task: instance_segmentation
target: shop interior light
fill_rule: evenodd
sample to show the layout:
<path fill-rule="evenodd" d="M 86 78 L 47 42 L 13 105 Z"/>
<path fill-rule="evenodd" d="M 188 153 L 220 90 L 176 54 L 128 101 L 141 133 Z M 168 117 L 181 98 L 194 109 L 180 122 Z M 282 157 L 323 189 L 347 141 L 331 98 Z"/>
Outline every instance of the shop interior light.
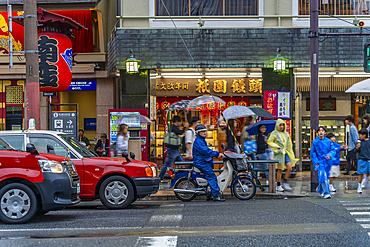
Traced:
<path fill-rule="evenodd" d="M 274 67 L 273 71 L 276 72 L 285 72 L 286 70 L 286 61 L 289 60 L 281 56 L 281 48 L 279 47 L 278 49 L 277 47 L 276 58 L 272 59 L 274 63 Z"/>
<path fill-rule="evenodd" d="M 126 73 L 130 74 L 139 73 L 139 69 L 140 65 L 137 63 L 141 61 L 142 60 L 136 60 L 138 59 L 134 58 L 133 51 L 134 50 L 130 49 L 130 56 L 126 61 L 125 59 L 126 69 Z"/>

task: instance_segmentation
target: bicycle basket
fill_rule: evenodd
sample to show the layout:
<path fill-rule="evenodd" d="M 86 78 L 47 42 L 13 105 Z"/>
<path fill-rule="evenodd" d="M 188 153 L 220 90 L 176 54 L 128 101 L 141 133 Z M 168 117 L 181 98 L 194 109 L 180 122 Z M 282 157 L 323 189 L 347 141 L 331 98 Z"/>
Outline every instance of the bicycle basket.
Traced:
<path fill-rule="evenodd" d="M 235 162 L 236 170 L 240 171 L 244 171 L 249 170 L 248 161 L 247 163 L 247 158 L 245 157 L 241 159 L 235 159 Z"/>

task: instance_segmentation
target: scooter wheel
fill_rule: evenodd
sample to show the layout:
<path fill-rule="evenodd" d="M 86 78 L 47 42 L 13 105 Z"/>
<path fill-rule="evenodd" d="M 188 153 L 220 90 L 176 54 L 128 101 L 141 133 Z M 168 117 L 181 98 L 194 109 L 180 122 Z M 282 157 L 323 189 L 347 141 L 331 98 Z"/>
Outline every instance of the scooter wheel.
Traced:
<path fill-rule="evenodd" d="M 236 197 L 241 200 L 248 200 L 252 198 L 255 195 L 256 191 L 256 186 L 255 184 L 250 178 L 246 177 L 242 177 L 240 178 L 241 186 L 238 181 L 235 181 L 233 184 L 233 191 Z M 244 188 L 244 192 L 243 190 Z"/>
<path fill-rule="evenodd" d="M 182 189 L 193 190 L 198 187 L 194 181 L 192 180 L 188 180 L 187 178 L 183 178 L 179 180 L 175 183 L 174 189 Z M 184 202 L 188 202 L 194 200 L 194 199 L 196 196 L 196 194 L 187 194 L 175 192 L 175 196 L 180 200 Z"/>

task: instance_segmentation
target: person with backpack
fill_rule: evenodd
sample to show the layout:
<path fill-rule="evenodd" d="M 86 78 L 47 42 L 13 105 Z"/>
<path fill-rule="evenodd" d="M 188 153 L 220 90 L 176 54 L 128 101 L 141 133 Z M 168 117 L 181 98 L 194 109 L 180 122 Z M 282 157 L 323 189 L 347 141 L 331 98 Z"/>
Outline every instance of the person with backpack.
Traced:
<path fill-rule="evenodd" d="M 192 150 L 194 141 L 196 137 L 195 129 L 201 122 L 199 117 L 194 116 L 194 117 L 191 118 L 190 123 L 191 126 L 190 127 L 185 133 L 185 137 L 183 142 L 182 147 L 183 152 L 186 152 L 186 159 L 191 160 L 193 160 Z"/>
<path fill-rule="evenodd" d="M 179 148 L 181 144 L 180 135 L 181 135 L 185 132 L 185 128 L 189 127 L 189 123 L 185 123 L 183 128 L 181 131 L 179 128 L 181 125 L 181 118 L 178 116 L 174 116 L 172 120 L 172 124 L 170 127 L 168 135 L 168 141 L 166 144 L 166 138 L 164 138 L 164 143 L 167 149 L 167 156 L 163 165 L 160 172 L 159 177 L 162 183 L 163 181 L 164 183 L 164 176 L 167 171 L 168 168 L 176 161 L 183 161 Z M 175 142 L 177 144 L 171 144 L 171 142 Z"/>

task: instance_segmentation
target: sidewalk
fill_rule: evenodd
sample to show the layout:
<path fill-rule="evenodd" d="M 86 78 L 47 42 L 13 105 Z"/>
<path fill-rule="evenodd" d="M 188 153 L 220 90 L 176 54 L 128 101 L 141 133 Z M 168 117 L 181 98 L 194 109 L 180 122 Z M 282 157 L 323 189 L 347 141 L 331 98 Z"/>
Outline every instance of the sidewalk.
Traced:
<path fill-rule="evenodd" d="M 258 187 L 256 193 L 253 199 L 281 199 L 297 197 L 316 196 L 319 194 L 315 192 L 311 192 L 311 188 L 310 171 L 305 171 L 303 172 L 298 172 L 295 177 L 289 180 L 289 183 L 293 190 L 289 191 L 272 193 L 267 193 L 268 189 L 267 187 L 263 193 Z M 343 172 L 341 172 L 341 176 L 335 179 L 333 184 L 335 189 L 338 191 L 334 194 L 340 195 L 351 194 L 357 194 L 357 176 L 350 176 L 355 172 L 351 172 L 350 175 L 343 175 L 342 176 Z M 169 189 L 170 180 L 165 180 L 169 183 L 164 183 L 160 185 L 160 189 L 157 193 L 145 198 L 140 200 L 177 200 L 173 191 L 173 188 Z M 223 197 L 227 199 L 233 198 L 230 193 L 230 189 L 227 189 L 224 193 Z M 363 190 L 363 194 L 370 193 L 370 183 Z M 264 184 L 267 179 L 263 178 L 259 180 Z M 199 196 L 198 199 L 203 200 L 206 198 L 203 196 Z"/>

